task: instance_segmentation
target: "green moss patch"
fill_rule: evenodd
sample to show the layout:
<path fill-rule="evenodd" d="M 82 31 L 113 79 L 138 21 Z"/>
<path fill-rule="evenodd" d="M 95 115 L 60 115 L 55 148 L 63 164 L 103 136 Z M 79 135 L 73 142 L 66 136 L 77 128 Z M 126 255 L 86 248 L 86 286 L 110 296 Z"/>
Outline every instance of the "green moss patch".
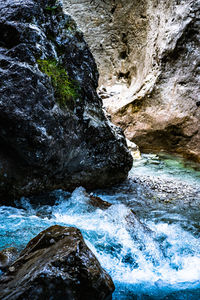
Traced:
<path fill-rule="evenodd" d="M 78 85 L 75 81 L 71 80 L 70 79 L 65 69 L 55 60 L 54 59 L 50 60 L 44 60 L 38 59 L 37 62 L 40 70 L 51 78 L 51 82 L 55 92 L 55 98 L 61 108 L 67 107 L 71 109 L 75 108 L 74 107 L 75 101 L 79 96 L 79 89 Z"/>
<path fill-rule="evenodd" d="M 70 18 L 69 17 L 65 24 L 65 28 L 67 31 L 71 31 L 75 32 L 77 28 L 76 23 Z"/>
<path fill-rule="evenodd" d="M 45 10 L 50 11 L 55 11 L 57 8 L 57 6 L 47 6 L 46 5 Z"/>

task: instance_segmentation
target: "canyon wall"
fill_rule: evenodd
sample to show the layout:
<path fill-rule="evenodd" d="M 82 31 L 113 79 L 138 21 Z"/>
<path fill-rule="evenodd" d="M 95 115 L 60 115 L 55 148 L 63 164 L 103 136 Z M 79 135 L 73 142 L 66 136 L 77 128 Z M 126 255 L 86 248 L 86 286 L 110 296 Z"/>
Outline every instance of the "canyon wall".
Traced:
<path fill-rule="evenodd" d="M 180 153 L 187 157 L 200 161 L 200 128 L 199 121 L 200 117 L 199 80 L 199 37 L 200 28 L 199 15 L 200 1 L 182 0 L 159 1 L 155 0 L 131 1 L 116 0 L 110 1 L 102 0 L 86 1 L 64 0 L 65 9 L 73 15 L 82 30 L 96 60 L 100 72 L 99 89 L 100 94 L 104 100 L 104 104 L 114 123 L 120 125 L 124 130 L 127 137 L 138 144 L 142 151 L 168 151 Z"/>

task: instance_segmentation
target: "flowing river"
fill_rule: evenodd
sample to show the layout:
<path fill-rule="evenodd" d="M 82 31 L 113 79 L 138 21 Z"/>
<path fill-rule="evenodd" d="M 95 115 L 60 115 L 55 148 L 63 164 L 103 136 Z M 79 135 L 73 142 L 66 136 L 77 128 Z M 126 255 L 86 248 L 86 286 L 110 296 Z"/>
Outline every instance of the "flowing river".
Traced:
<path fill-rule="evenodd" d="M 135 161 L 128 179 L 122 184 L 109 189 L 92 191 L 93 194 L 112 204 L 109 208 L 103 209 L 92 206 L 89 201 L 89 196 L 82 187 L 77 188 L 72 194 L 61 190 L 55 191 L 48 196 L 49 200 L 56 199 L 55 203 L 51 206 L 30 204 L 29 199 L 21 199 L 16 208 L 0 206 L 0 250 L 7 247 L 14 246 L 20 249 L 25 246 L 27 242 L 42 230 L 54 224 L 76 226 L 81 230 L 87 244 L 95 254 L 102 265 L 112 277 L 116 287 L 112 298 L 116 300 L 143 299 L 195 299 L 200 300 L 200 166 L 194 163 L 186 162 L 177 157 L 162 154 L 160 155 L 143 155 L 142 159 Z M 44 200 L 38 199 L 39 203 Z"/>

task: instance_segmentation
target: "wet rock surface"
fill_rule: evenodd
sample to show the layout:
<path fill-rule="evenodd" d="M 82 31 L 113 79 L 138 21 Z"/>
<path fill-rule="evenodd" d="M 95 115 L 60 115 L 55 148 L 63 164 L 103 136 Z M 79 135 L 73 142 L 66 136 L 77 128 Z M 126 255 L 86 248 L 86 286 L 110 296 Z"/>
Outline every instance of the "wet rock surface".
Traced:
<path fill-rule="evenodd" d="M 64 227 L 56 225 L 43 231 L 28 243 L 25 249 L 21 252 L 20 256 L 10 267 L 8 272 L 0 279 L 0 298 L 3 299 L 64 299 L 74 300 L 83 299 L 93 300 L 100 299 L 111 299 L 114 289 L 114 285 L 110 277 L 101 267 L 98 261 L 94 255 L 86 245 L 80 232 L 77 228 L 71 227 Z"/>
<path fill-rule="evenodd" d="M 200 152 L 199 148 L 200 136 L 200 103 L 198 98 L 199 92 L 199 1 L 182 0 L 158 1 L 151 0 L 137 1 L 127 0 L 104 1 L 98 0 L 92 1 L 86 0 L 82 1 L 70 0 L 64 2 L 66 7 L 75 17 L 77 22 L 83 30 L 86 38 L 94 54 L 100 69 L 101 87 L 100 93 L 104 99 L 104 105 L 112 116 L 112 121 L 122 127 L 125 131 L 126 137 L 137 144 L 142 152 L 158 151 L 162 150 L 180 153 L 186 157 L 200 162 Z"/>
<path fill-rule="evenodd" d="M 7 0 L 0 3 L 0 29 L 1 33 L 0 42 L 0 176 L 1 183 L 0 190 L 1 202 L 11 200 L 20 196 L 36 194 L 44 190 L 52 190 L 58 188 L 72 189 L 80 185 L 90 188 L 101 187 L 115 183 L 125 179 L 132 164 L 132 158 L 128 151 L 122 131 L 110 123 L 106 118 L 102 110 L 102 103 L 96 92 L 98 80 L 98 74 L 95 62 L 89 49 L 75 23 L 71 17 L 63 13 L 62 6 L 59 1 L 52 0 L 36 1 L 32 0 L 20 1 L 13 1 Z"/>
<path fill-rule="evenodd" d="M 89 195 L 89 201 L 90 205 L 92 205 L 94 207 L 99 208 L 105 210 L 103 209 L 108 209 L 112 204 L 108 202 L 101 199 L 100 197 L 92 195 Z"/>
<path fill-rule="evenodd" d="M 0 270 L 6 270 L 12 263 L 16 258 L 18 255 L 18 250 L 16 248 L 12 247 L 4 249 L 1 251 L 0 252 Z"/>

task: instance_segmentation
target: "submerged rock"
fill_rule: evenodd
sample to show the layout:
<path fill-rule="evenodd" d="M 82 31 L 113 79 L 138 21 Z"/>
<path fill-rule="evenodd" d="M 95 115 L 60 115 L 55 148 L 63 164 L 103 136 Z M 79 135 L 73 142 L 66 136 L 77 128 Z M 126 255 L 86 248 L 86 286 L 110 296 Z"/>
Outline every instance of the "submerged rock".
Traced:
<path fill-rule="evenodd" d="M 36 194 L 44 190 L 52 190 L 58 188 L 72 189 L 80 185 L 90 188 L 101 187 L 113 184 L 125 179 L 132 164 L 132 158 L 127 149 L 125 138 L 121 130 L 110 123 L 106 118 L 102 110 L 102 103 L 96 92 L 98 81 L 98 73 L 94 59 L 89 49 L 75 23 L 71 17 L 63 13 L 60 1 L 52 0 L 37 1 L 33 0 L 6 0 L 0 3 L 0 154 L 0 193 L 1 199 L 12 199 L 24 195 Z"/>
<path fill-rule="evenodd" d="M 112 207 L 112 204 L 108 202 L 103 200 L 99 197 L 94 195 L 89 195 L 89 202 L 93 207 L 102 209 L 103 210 L 109 208 L 111 205 Z"/>
<path fill-rule="evenodd" d="M 21 253 L 20 257 L 14 262 L 7 273 L 1 278 L 0 285 L 0 299 L 7 299 L 11 300 L 16 299 L 47 299 L 90 300 L 111 299 L 114 289 L 114 285 L 110 277 L 101 267 L 98 261 L 94 255 L 86 245 L 80 232 L 77 228 L 69 227 L 64 227 L 56 225 L 43 231 L 28 243 L 26 247 Z"/>

